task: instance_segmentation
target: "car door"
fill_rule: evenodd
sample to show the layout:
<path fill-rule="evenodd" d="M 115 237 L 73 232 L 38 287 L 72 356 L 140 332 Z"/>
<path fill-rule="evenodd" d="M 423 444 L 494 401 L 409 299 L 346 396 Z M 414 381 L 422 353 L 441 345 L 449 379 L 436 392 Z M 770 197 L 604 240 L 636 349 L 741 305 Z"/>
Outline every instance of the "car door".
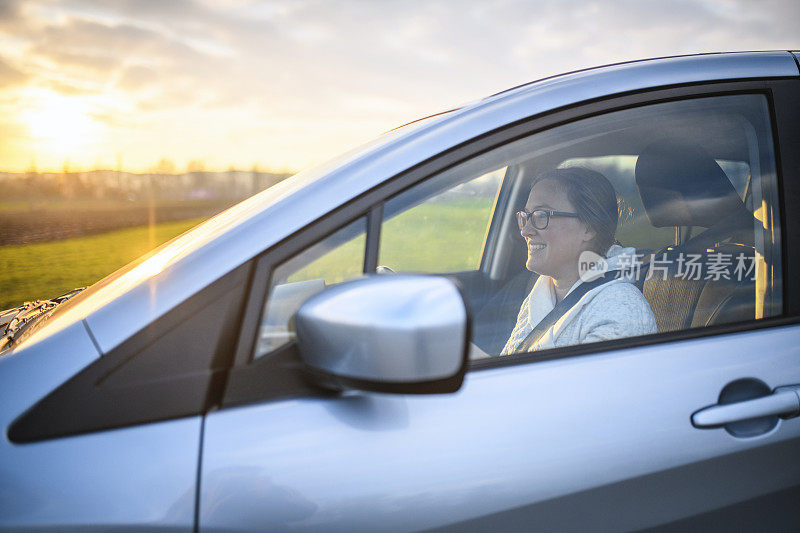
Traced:
<path fill-rule="evenodd" d="M 0 421 L 5 429 L 0 451 L 0 531 L 86 531 L 98 528 L 109 531 L 138 529 L 156 531 L 192 531 L 194 518 L 194 499 L 202 417 L 195 416 L 160 422 L 142 423 L 121 428 L 110 428 L 105 425 L 88 430 L 84 424 L 98 422 L 97 412 L 103 410 L 116 420 L 125 407 L 91 401 L 99 399 L 91 382 L 77 380 L 83 399 L 60 395 L 65 410 L 55 404 L 54 395 L 66 390 L 74 375 L 84 373 L 102 360 L 81 321 L 24 350 L 0 358 L 0 379 L 3 403 Z M 22 431 L 14 431 L 16 421 L 21 421 Z"/>
<path fill-rule="evenodd" d="M 373 192 L 364 209 L 340 210 L 262 256 L 256 268 L 235 359 L 221 408 L 205 416 L 198 515 L 200 531 L 247 530 L 518 530 L 587 530 L 787 528 L 799 519 L 795 502 L 800 493 L 800 418 L 780 418 L 792 414 L 795 391 L 780 388 L 800 384 L 798 287 L 790 273 L 798 267 L 797 220 L 791 207 L 798 197 L 796 80 L 679 87 L 588 103 L 487 136 L 461 162 L 404 175 Z M 343 394 L 318 389 L 304 380 L 289 318 L 303 297 L 338 281 L 372 272 L 382 256 L 410 252 L 380 234 L 393 217 L 474 178 L 507 166 L 517 170 L 507 203 L 496 203 L 479 270 L 499 288 L 520 274 L 523 253 L 513 245 L 513 214 L 538 171 L 579 159 L 587 166 L 593 156 L 614 157 L 621 176 L 627 171 L 619 158 L 639 155 L 665 132 L 701 145 L 717 166 L 728 160 L 746 165 L 756 188 L 739 200 L 750 209 L 752 244 L 743 245 L 726 236 L 709 245 L 717 255 L 727 253 L 728 247 L 750 246 L 753 276 L 743 290 L 754 311 L 745 321 L 718 302 L 710 311 L 706 300 L 696 300 L 688 310 L 705 321 L 640 336 L 510 355 L 475 358 L 459 392 L 445 395 L 402 395 L 353 391 Z M 648 213 L 633 213 L 626 235 L 656 249 L 664 232 L 650 223 Z M 682 293 L 668 290 L 651 307 L 682 302 Z M 458 249 L 445 246 L 438 260 L 447 262 Z M 703 278 L 702 288 L 714 293 L 721 286 Z M 490 326 L 508 331 L 512 325 L 498 320 Z M 404 268 L 425 272 L 422 262 Z M 425 249 L 422 236 L 412 246 Z M 674 242 L 663 253 L 680 250 Z"/>
<path fill-rule="evenodd" d="M 11 351 L 0 355 L 0 422 L 4 429 L 0 447 L 0 531 L 194 531 L 202 420 L 225 357 L 231 350 L 229 343 L 249 272 L 248 263 L 224 276 L 107 352 L 100 352 L 99 335 L 88 328 L 85 321 L 70 317 L 70 302 L 42 321 L 43 326 Z M 117 308 L 118 316 L 131 317 L 127 309 Z"/>

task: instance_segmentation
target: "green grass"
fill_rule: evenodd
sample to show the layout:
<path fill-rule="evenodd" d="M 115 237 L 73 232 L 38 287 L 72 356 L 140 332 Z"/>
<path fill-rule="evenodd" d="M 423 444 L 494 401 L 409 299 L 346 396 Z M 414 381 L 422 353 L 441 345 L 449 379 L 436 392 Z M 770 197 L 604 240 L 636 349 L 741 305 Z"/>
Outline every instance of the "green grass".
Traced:
<path fill-rule="evenodd" d="M 438 273 L 474 269 L 478 267 L 484 240 L 493 203 L 492 199 L 480 200 L 461 200 L 444 203 L 425 203 L 400 214 L 385 223 L 381 236 L 381 245 L 378 263 L 397 271 Z"/>
<path fill-rule="evenodd" d="M 139 227 L 86 237 L 29 245 L 0 246 L 0 310 L 20 304 L 26 300 L 54 297 L 73 288 L 91 284 L 195 225 L 203 219 L 160 224 L 153 227 Z M 480 256 L 492 206 L 492 200 L 453 200 L 422 204 L 386 221 L 382 231 L 379 264 L 400 272 L 450 272 L 474 269 L 479 266 Z M 288 282 L 322 278 L 329 284 L 356 277 L 361 273 L 366 236 L 362 233 L 290 275 Z M 627 245 L 652 241 L 654 229 L 640 221 L 621 227 L 619 234 L 620 240 Z M 672 229 L 662 229 L 664 240 L 670 237 Z"/>
<path fill-rule="evenodd" d="M 458 200 L 454 201 L 421 204 L 385 222 L 381 235 L 379 265 L 387 266 L 398 272 L 450 272 L 477 268 L 492 206 L 492 200 Z M 365 243 L 364 233 L 336 247 L 289 276 L 287 281 L 291 282 L 323 278 L 328 285 L 359 276 L 362 272 Z M 310 255 L 315 255 L 312 247 Z"/>
<path fill-rule="evenodd" d="M 90 285 L 149 251 L 201 222 L 202 218 L 181 221 L 127 229 L 91 236 L 35 244 L 0 246 L 0 310 L 16 306 L 28 300 L 53 298 L 76 287 Z"/>
<path fill-rule="evenodd" d="M 287 282 L 303 281 L 315 279 L 324 279 L 328 285 L 357 277 L 363 273 L 363 269 L 366 238 L 363 233 L 357 237 L 335 248 L 329 252 L 288 277 Z"/>

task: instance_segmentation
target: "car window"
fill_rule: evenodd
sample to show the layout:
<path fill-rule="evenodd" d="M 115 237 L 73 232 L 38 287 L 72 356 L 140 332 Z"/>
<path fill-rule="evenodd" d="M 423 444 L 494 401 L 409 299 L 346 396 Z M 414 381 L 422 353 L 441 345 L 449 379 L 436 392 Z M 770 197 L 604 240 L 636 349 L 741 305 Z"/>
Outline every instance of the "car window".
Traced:
<path fill-rule="evenodd" d="M 460 167 L 454 172 L 443 174 L 436 179 L 412 188 L 387 202 L 384 209 L 384 221 L 382 225 L 379 265 L 395 271 L 437 273 L 470 270 L 475 270 L 479 267 L 486 235 L 499 189 L 506 171 L 506 166 L 495 169 L 479 168 L 477 175 L 468 168 Z"/>
<path fill-rule="evenodd" d="M 616 237 L 619 241 L 642 251 L 659 249 L 673 243 L 675 235 L 674 227 L 655 227 L 648 223 L 647 216 L 636 186 L 635 177 L 636 155 L 625 155 L 615 154 L 602 156 L 569 158 L 559 164 L 557 168 L 572 168 L 577 167 L 588 168 L 599 172 L 611 182 L 617 195 L 619 216 Z"/>
<path fill-rule="evenodd" d="M 560 163 L 558 168 L 583 167 L 593 169 L 603 174 L 612 183 L 618 196 L 619 208 L 619 221 L 617 231 L 617 239 L 641 250 L 650 248 L 657 249 L 673 244 L 675 233 L 674 228 L 657 228 L 647 223 L 646 213 L 636 186 L 635 169 L 638 156 L 614 154 L 600 156 L 571 158 Z M 752 206 L 752 198 L 748 193 L 750 173 L 749 164 L 745 161 L 738 161 L 715 159 L 740 197 L 748 206 Z M 699 226 L 696 230 L 702 230 Z"/>
<path fill-rule="evenodd" d="M 272 271 L 267 297 L 263 310 L 253 357 L 258 358 L 293 340 L 294 334 L 293 316 L 302 303 L 311 296 L 323 290 L 328 286 L 350 279 L 359 277 L 363 274 L 366 239 L 366 218 L 360 218 L 313 245 L 291 258 L 277 265 Z"/>
<path fill-rule="evenodd" d="M 578 344 L 761 319 L 781 313 L 780 233 L 773 147 L 766 97 L 759 95 L 733 95 L 660 103 L 607 113 L 556 127 L 504 145 L 447 170 L 386 202 L 379 261 L 397 271 L 451 272 L 478 268 L 482 246 L 487 241 L 483 283 L 469 282 L 486 290 L 467 293 L 473 316 L 474 357 L 504 356 Z M 465 202 L 461 192 L 483 181 L 494 184 Z"/>

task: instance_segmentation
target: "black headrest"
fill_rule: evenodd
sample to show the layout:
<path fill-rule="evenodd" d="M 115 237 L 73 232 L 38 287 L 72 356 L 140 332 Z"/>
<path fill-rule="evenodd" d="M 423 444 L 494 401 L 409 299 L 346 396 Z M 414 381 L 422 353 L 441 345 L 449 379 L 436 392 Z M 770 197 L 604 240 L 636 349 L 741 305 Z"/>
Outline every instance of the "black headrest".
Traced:
<path fill-rule="evenodd" d="M 639 193 L 649 220 L 654 227 L 679 226 L 700 226 L 708 228 L 733 213 L 744 209 L 744 205 L 727 176 L 714 159 L 701 147 L 670 139 L 664 139 L 648 145 L 638 157 L 635 169 L 635 177 Z"/>

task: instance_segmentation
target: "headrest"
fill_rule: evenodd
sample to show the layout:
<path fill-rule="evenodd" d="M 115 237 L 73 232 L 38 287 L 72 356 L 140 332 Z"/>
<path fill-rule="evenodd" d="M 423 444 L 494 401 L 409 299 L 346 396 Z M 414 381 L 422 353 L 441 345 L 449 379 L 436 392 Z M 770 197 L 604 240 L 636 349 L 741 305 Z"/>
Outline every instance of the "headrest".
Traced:
<path fill-rule="evenodd" d="M 722 219 L 745 208 L 742 201 L 727 176 L 714 159 L 701 147 L 670 139 L 662 139 L 647 146 L 638 157 L 635 169 L 635 175 L 638 191 L 651 224 L 656 227 L 679 226 L 700 226 L 709 228 Z"/>

